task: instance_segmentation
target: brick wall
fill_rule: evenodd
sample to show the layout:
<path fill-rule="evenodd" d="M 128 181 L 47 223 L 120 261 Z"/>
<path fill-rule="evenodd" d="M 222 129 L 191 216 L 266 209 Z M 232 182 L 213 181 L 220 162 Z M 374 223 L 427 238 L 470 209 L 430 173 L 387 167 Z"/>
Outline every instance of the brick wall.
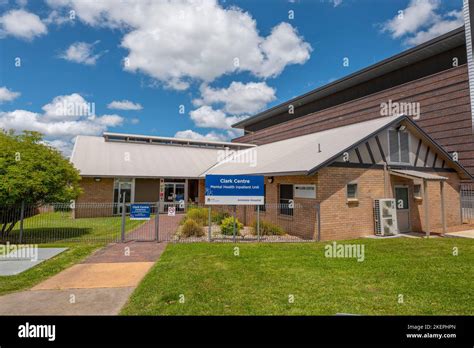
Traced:
<path fill-rule="evenodd" d="M 76 201 L 76 208 L 74 212 L 74 217 L 77 218 L 92 217 L 109 216 L 113 215 L 113 192 L 114 178 L 103 178 L 97 183 L 93 178 L 83 177 L 80 183 L 83 192 Z"/>

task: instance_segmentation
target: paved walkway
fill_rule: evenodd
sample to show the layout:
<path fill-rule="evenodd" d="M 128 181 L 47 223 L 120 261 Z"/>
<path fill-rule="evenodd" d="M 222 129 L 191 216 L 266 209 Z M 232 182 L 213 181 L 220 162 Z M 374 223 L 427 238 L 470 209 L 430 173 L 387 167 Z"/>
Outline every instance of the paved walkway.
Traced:
<path fill-rule="evenodd" d="M 0 297 L 0 315 L 116 315 L 127 301 L 132 292 L 141 280 L 159 258 L 166 247 L 166 243 L 146 242 L 113 243 L 97 251 L 81 263 L 77 264 L 38 284 L 29 290 L 6 295 Z"/>
<path fill-rule="evenodd" d="M 168 216 L 165 214 L 160 214 L 159 221 L 159 228 L 158 241 L 169 241 L 176 232 L 179 226 L 180 221 L 184 218 L 184 214 L 177 214 L 174 216 Z M 141 225 L 135 229 L 131 231 L 126 234 L 126 240 L 154 240 L 156 235 L 155 226 L 155 220 L 154 218 L 149 221 Z"/>
<path fill-rule="evenodd" d="M 462 231 L 446 233 L 446 236 L 450 237 L 454 237 L 467 238 L 474 239 L 474 230 L 465 230 L 467 231 Z"/>

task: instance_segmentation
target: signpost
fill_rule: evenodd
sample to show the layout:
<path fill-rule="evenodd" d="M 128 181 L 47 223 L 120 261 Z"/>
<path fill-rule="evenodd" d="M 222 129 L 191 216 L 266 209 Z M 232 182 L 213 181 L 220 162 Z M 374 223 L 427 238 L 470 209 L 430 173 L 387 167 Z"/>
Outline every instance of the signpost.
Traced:
<path fill-rule="evenodd" d="M 264 205 L 264 176 L 240 175 L 206 175 L 205 182 L 205 204 L 210 205 Z"/>
<path fill-rule="evenodd" d="M 150 205 L 144 204 L 131 204 L 130 207 L 130 220 L 150 220 Z"/>

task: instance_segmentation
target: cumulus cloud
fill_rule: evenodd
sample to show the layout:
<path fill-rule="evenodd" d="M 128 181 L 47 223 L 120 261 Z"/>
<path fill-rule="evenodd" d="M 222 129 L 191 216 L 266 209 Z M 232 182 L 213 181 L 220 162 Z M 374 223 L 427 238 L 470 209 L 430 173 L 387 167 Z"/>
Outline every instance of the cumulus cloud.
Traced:
<path fill-rule="evenodd" d="M 38 37 L 47 33 L 47 28 L 46 26 L 37 15 L 26 11 L 22 9 L 17 10 L 12 10 L 7 12 L 0 17 L 0 38 L 8 36 L 11 36 L 29 41 L 33 40 L 36 37 Z"/>
<path fill-rule="evenodd" d="M 232 82 L 228 88 L 213 88 L 207 85 L 202 85 L 200 89 L 201 98 L 193 100 L 193 104 L 196 106 L 210 105 L 215 104 L 223 104 L 223 110 L 227 113 L 236 115 L 249 114 L 257 112 L 263 109 L 270 102 L 276 99 L 275 94 L 275 90 L 264 82 L 257 83 L 251 82 L 246 84 L 239 82 Z"/>
<path fill-rule="evenodd" d="M 141 104 L 137 103 L 133 103 L 132 101 L 126 100 L 123 100 L 119 101 L 113 101 L 106 106 L 110 109 L 127 110 L 142 110 L 143 108 Z"/>
<path fill-rule="evenodd" d="M 440 0 L 411 0 L 407 7 L 394 17 L 382 24 L 382 32 L 388 32 L 394 39 L 405 37 L 404 43 L 410 45 L 417 45 L 436 37 L 463 25 L 462 11 L 452 11 L 446 14 L 439 14 L 438 12 L 441 2 Z"/>
<path fill-rule="evenodd" d="M 222 141 L 226 141 L 228 140 L 226 136 L 222 134 L 219 134 L 215 132 L 210 132 L 206 134 L 202 134 L 188 129 L 189 130 L 179 131 L 175 134 L 176 139 L 177 138 L 189 139 L 196 140 L 201 140 Z"/>
<path fill-rule="evenodd" d="M 2 86 L 4 87 L 0 87 L 0 104 L 4 102 L 9 102 L 15 99 L 20 96 L 21 93 L 12 91 L 7 88 L 8 87 Z"/>
<path fill-rule="evenodd" d="M 195 80 L 203 81 L 208 83 L 225 74 L 236 72 L 247 71 L 261 78 L 274 77 L 281 73 L 286 66 L 292 64 L 302 64 L 310 58 L 311 47 L 289 23 L 281 23 L 274 27 L 268 37 L 261 37 L 257 29 L 257 24 L 250 14 L 234 6 L 225 8 L 215 0 L 154 1 L 150 0 L 132 0 L 124 2 L 112 0 L 94 1 L 70 0 L 47 0 L 52 10 L 68 8 L 74 9 L 79 19 L 86 24 L 95 27 L 118 29 L 125 33 L 122 39 L 121 46 L 129 51 L 123 65 L 126 71 L 143 73 L 171 88 L 181 90 L 188 88 L 190 83 Z"/>
<path fill-rule="evenodd" d="M 230 126 L 246 117 L 244 116 L 226 116 L 226 113 L 221 110 L 214 110 L 211 106 L 205 105 L 195 110 L 191 111 L 190 114 L 191 119 L 192 119 L 197 127 L 208 128 L 229 129 L 233 128 Z"/>
<path fill-rule="evenodd" d="M 101 41 L 97 41 L 93 43 L 80 42 L 76 42 L 72 44 L 63 52 L 58 56 L 61 58 L 73 62 L 88 65 L 95 65 L 97 61 L 106 51 L 101 52 L 95 55 L 93 51 L 95 45 Z"/>
<path fill-rule="evenodd" d="M 52 146 L 58 146 L 65 154 L 69 154 L 72 147 L 72 141 L 78 135 L 98 135 L 105 131 L 110 127 L 121 126 L 124 120 L 120 115 L 110 114 L 96 116 L 94 104 L 86 101 L 83 97 L 76 93 L 69 95 L 57 96 L 49 103 L 42 107 L 43 113 L 38 113 L 25 110 L 17 110 L 5 112 L 0 112 L 0 129 L 20 131 L 27 130 L 41 132 Z"/>

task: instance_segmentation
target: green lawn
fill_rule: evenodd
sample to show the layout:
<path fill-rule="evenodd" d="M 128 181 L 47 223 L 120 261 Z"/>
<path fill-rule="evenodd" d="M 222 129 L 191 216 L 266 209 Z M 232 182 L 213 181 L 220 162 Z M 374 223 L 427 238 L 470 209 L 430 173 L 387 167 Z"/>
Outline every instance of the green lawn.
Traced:
<path fill-rule="evenodd" d="M 121 228 L 121 217 L 90 218 L 72 219 L 69 212 L 53 212 L 42 214 L 26 219 L 24 223 L 26 242 L 31 243 L 40 243 L 47 242 L 47 244 L 41 244 L 40 247 L 68 247 L 68 250 L 18 275 L 12 276 L 0 276 L 0 295 L 29 288 L 71 266 L 84 259 L 94 251 L 119 237 Z M 127 216 L 126 231 L 132 230 L 145 221 L 130 221 Z M 12 231 L 13 235 L 19 233 L 17 224 L 16 229 Z M 52 242 L 53 237 L 58 240 Z"/>
<path fill-rule="evenodd" d="M 384 240 L 362 239 L 343 243 L 361 243 L 365 245 L 365 260 L 326 258 L 324 254 L 325 243 L 285 244 L 211 244 L 207 243 L 185 244 L 170 244 L 158 262 L 137 288 L 121 313 L 127 315 L 333 315 L 337 313 L 346 313 L 376 315 L 474 315 L 474 240 L 462 239 L 423 239 L 397 238 Z M 234 256 L 234 247 L 240 248 L 240 256 Z M 453 256 L 453 247 L 459 248 L 459 256 Z M 289 303 L 289 295 L 294 295 L 294 303 Z M 179 303 L 180 295 L 184 295 L 184 303 Z M 399 303 L 399 295 L 403 295 L 403 303 Z"/>
<path fill-rule="evenodd" d="M 78 241 L 84 241 L 99 242 L 120 240 L 121 230 L 121 217 L 117 216 L 93 218 L 86 218 L 72 219 L 71 212 L 57 212 L 43 213 L 24 220 L 24 229 L 23 240 L 30 243 L 48 243 L 54 240 L 59 242 Z M 130 220 L 127 215 L 126 222 L 126 231 L 130 231 L 145 222 L 141 220 Z M 9 236 L 11 240 L 19 240 L 19 222 Z"/>

